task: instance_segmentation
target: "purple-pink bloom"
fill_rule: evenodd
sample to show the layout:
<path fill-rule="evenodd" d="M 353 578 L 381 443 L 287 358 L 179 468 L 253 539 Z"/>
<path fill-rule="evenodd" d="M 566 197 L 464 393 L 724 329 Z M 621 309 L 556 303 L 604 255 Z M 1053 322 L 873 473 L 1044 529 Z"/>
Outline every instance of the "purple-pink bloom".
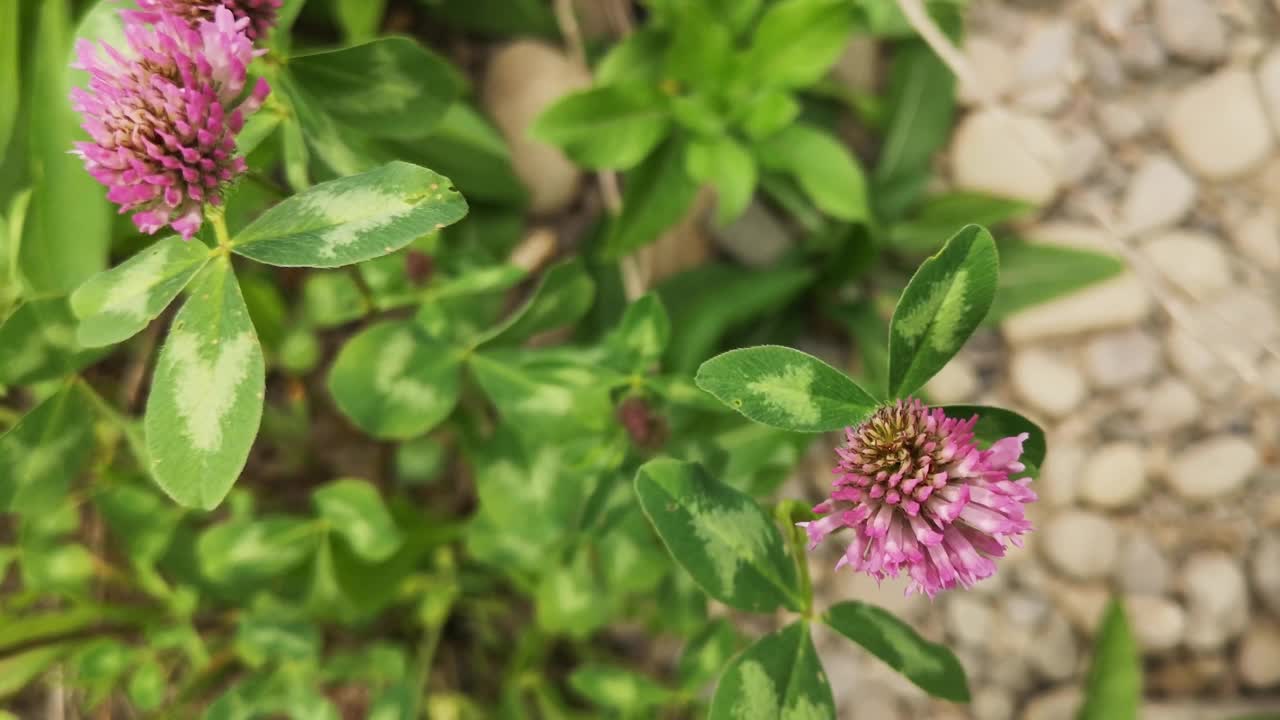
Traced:
<path fill-rule="evenodd" d="M 126 17 L 125 34 L 130 51 L 128 55 L 105 43 L 99 44 L 106 58 L 100 58 L 95 44 L 82 40 L 77 46 L 77 67 L 90 73 L 89 87 L 72 89 L 71 99 L 92 141 L 76 143 L 75 152 L 83 158 L 88 172 L 109 189 L 106 197 L 120 206 L 120 213 L 132 212 L 135 224 L 145 233 L 153 233 L 168 225 L 189 240 L 201 226 L 204 204 L 220 205 L 223 186 L 245 171 L 245 159 L 236 155 L 235 135 L 242 129 L 246 116 L 258 109 L 270 90 L 261 78 L 243 100 L 248 66 L 256 54 L 245 32 L 249 20 L 235 18 L 227 8 L 217 8 L 212 19 L 190 26 L 176 16 L 162 15 L 151 25 Z"/>
<path fill-rule="evenodd" d="M 919 591 L 931 596 L 957 585 L 968 587 L 996 572 L 994 558 L 1004 555 L 1007 541 L 1020 546 L 1020 536 L 1032 529 L 1024 514 L 1024 505 L 1037 499 L 1028 477 L 1012 479 L 1026 468 L 1019 460 L 1027 433 L 1001 439 L 984 451 L 976 445 L 973 432 L 978 416 L 965 420 L 947 417 L 941 409 L 930 409 L 914 398 L 881 408 L 862 424 L 846 429 L 847 447 L 835 449 L 839 460 L 830 498 L 812 509 L 823 518 L 797 524 L 806 528 L 812 550 L 829 534 L 846 527 L 851 533 L 851 539 L 836 568 L 847 565 L 879 580 L 906 572 L 909 578 L 908 593 Z"/>
<path fill-rule="evenodd" d="M 194 27 L 200 22 L 214 19 L 215 11 L 223 6 L 231 12 L 236 20 L 247 19 L 246 34 L 251 41 L 256 41 L 265 37 L 276 22 L 282 0 L 137 0 L 138 10 L 128 13 L 133 17 L 148 23 L 159 22 L 159 18 L 165 15 L 181 18 Z"/>

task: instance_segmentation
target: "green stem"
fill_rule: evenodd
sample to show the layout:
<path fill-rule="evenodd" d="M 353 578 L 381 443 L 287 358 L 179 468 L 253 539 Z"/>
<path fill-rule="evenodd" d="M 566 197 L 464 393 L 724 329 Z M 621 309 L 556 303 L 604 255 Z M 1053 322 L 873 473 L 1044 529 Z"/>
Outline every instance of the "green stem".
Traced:
<path fill-rule="evenodd" d="M 225 221 L 225 208 L 208 205 L 205 208 L 205 214 L 214 230 L 216 240 L 219 248 L 229 250 L 231 243 L 231 239 Z"/>

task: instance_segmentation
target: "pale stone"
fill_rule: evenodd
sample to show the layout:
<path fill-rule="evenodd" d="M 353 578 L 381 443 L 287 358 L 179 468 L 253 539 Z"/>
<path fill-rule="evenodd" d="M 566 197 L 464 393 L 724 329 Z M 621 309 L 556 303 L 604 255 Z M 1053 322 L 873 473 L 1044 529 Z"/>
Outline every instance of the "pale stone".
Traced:
<path fill-rule="evenodd" d="M 564 95 L 590 87 L 590 74 L 552 46 L 537 41 L 521 40 L 509 44 L 494 54 L 487 69 L 483 89 L 484 104 L 508 142 L 515 172 L 530 191 L 530 210 L 536 213 L 553 213 L 566 207 L 576 194 L 581 172 L 559 149 L 530 137 L 529 128 L 541 112 Z"/>
<path fill-rule="evenodd" d="M 1156 35 L 1155 29 L 1149 23 L 1138 23 L 1126 30 L 1121 39 L 1119 50 L 1120 62 L 1129 70 L 1142 75 L 1154 75 L 1165 68 L 1168 58 Z"/>
<path fill-rule="evenodd" d="M 1236 247 L 1249 261 L 1265 271 L 1273 272 L 1280 270 L 1280 214 L 1273 208 L 1268 206 L 1261 208 L 1244 218 L 1232 228 L 1232 239 Z"/>
<path fill-rule="evenodd" d="M 1258 451 L 1247 439 L 1234 435 L 1221 435 L 1198 442 L 1179 453 L 1171 463 L 1169 481 L 1176 492 L 1185 499 L 1193 501 L 1213 500 L 1230 496 L 1241 490 L 1259 466 L 1260 459 Z"/>
<path fill-rule="evenodd" d="M 1078 183 L 1090 177 L 1097 169 L 1106 153 L 1106 147 L 1096 134 L 1086 128 L 1080 128 L 1071 133 L 1065 145 L 1065 158 L 1060 178 L 1063 183 L 1068 185 Z"/>
<path fill-rule="evenodd" d="M 1089 4 L 1093 14 L 1096 25 L 1101 32 L 1114 38 L 1121 36 L 1138 20 L 1142 12 L 1146 0 L 1090 0 Z"/>
<path fill-rule="evenodd" d="M 1091 636 L 1095 633 L 1112 595 L 1108 588 L 1096 585 L 1079 585 L 1062 583 L 1055 590 L 1055 600 L 1066 617 L 1078 631 Z"/>
<path fill-rule="evenodd" d="M 1121 544 L 1120 554 L 1116 570 L 1117 580 L 1121 588 L 1127 593 L 1151 595 L 1162 595 L 1170 588 L 1173 570 L 1169 560 L 1156 544 L 1150 539 L 1144 530 L 1133 530 Z"/>
<path fill-rule="evenodd" d="M 1034 348 L 1016 352 L 1010 364 L 1011 379 L 1015 389 L 1024 399 L 1038 410 L 1053 417 L 1062 417 L 1074 410 L 1084 399 L 1086 388 L 1083 378 L 1077 369 L 1054 354 L 1044 350 Z"/>
<path fill-rule="evenodd" d="M 1098 123 L 1106 137 L 1114 143 L 1127 141 L 1136 138 L 1146 129 L 1146 122 L 1142 112 L 1131 104 L 1123 101 L 1113 101 L 1100 104 L 1095 111 Z"/>
<path fill-rule="evenodd" d="M 1069 506 L 1074 502 L 1079 492 L 1080 472 L 1086 458 L 1085 450 L 1078 446 L 1051 439 L 1037 487 L 1041 501 L 1059 507 Z"/>
<path fill-rule="evenodd" d="M 1201 412 L 1201 404 L 1199 398 L 1187 383 L 1175 378 L 1167 378 L 1149 390 L 1141 413 L 1139 424 L 1146 433 L 1156 434 L 1175 430 L 1194 422 Z"/>
<path fill-rule="evenodd" d="M 1270 118 L 1272 127 L 1276 132 L 1280 134 L 1280 46 L 1269 51 L 1259 65 L 1257 73 L 1260 90 Z"/>
<path fill-rule="evenodd" d="M 1273 146 L 1273 137 L 1252 74 L 1241 69 L 1226 69 L 1214 75 L 1197 81 L 1183 88 L 1173 99 L 1167 114 L 1167 130 L 1170 141 L 1188 165 L 1197 173 L 1212 180 L 1227 180 L 1246 174 L 1267 159 Z"/>
<path fill-rule="evenodd" d="M 1176 603 L 1163 597 L 1152 595 L 1130 595 L 1125 598 L 1126 613 L 1137 643 L 1144 652 L 1155 654 L 1169 651 L 1178 646 L 1182 641 L 1186 631 L 1187 621 L 1186 612 Z"/>
<path fill-rule="evenodd" d="M 1280 628 L 1273 622 L 1256 623 L 1243 637 L 1237 655 L 1237 665 L 1240 677 L 1246 686 L 1257 689 L 1271 688 L 1280 685 Z"/>
<path fill-rule="evenodd" d="M 785 225 L 759 201 L 751 202 L 739 217 L 724 227 L 718 227 L 713 230 L 716 245 L 727 254 L 745 266 L 754 268 L 771 267 L 793 246 L 793 240 Z"/>
<path fill-rule="evenodd" d="M 1064 615 L 1054 612 L 1037 634 L 1031 646 L 1028 661 L 1041 677 L 1053 681 L 1069 680 L 1074 674 L 1078 664 L 1079 650 L 1073 631 Z"/>
<path fill-rule="evenodd" d="M 1091 339 L 1085 347 L 1084 356 L 1085 368 L 1091 380 L 1097 385 L 1104 388 L 1116 388 L 1130 386 L 1145 380 L 1155 374 L 1159 367 L 1162 349 L 1158 341 L 1146 333 L 1136 329 L 1102 334 Z"/>
<path fill-rule="evenodd" d="M 1118 538 L 1114 525 L 1104 516 L 1087 511 L 1071 510 L 1053 517 L 1044 529 L 1045 538 L 1041 546 L 1048 559 L 1054 567 L 1072 577 L 1083 580 L 1105 577 L 1112 571 L 1118 552 Z"/>
<path fill-rule="evenodd" d="M 980 80 L 980 88 L 975 88 L 966 83 L 961 83 L 957 91 L 959 100 L 966 105 L 978 105 L 985 99 L 997 100 L 1007 93 L 1013 84 L 1013 60 L 1012 55 L 1004 44 L 988 36 L 974 34 L 965 39 L 963 51 L 970 65 L 974 69 L 973 76 Z M 984 91 L 990 95 L 983 96 Z"/>
<path fill-rule="evenodd" d="M 1056 194 L 1064 160 L 1062 144 L 1053 127 L 1036 116 L 983 109 L 973 112 L 962 121 L 954 136 L 951 151 L 951 166 L 954 183 L 958 188 L 1025 200 L 1034 205 L 1047 204 Z"/>
<path fill-rule="evenodd" d="M 1131 234 L 1140 234 L 1165 227 L 1175 225 L 1188 215 L 1195 203 L 1197 190 L 1194 180 L 1169 156 L 1159 153 L 1146 156 L 1128 184 L 1122 204 L 1121 213 L 1125 227 Z"/>
<path fill-rule="evenodd" d="M 945 622 L 948 633 L 962 644 L 974 647 L 982 647 L 988 642 L 992 624 L 993 614 L 991 606 L 980 596 L 964 593 L 950 596 L 945 607 Z"/>
<path fill-rule="evenodd" d="M 984 687 L 977 690 L 972 697 L 971 707 L 974 720 L 1013 720 L 1015 716 L 1015 703 L 1013 695 L 1009 691 L 996 687 Z M 858 717 L 874 718 L 874 715 L 866 714 Z"/>
<path fill-rule="evenodd" d="M 1176 56 L 1193 62 L 1210 63 L 1220 60 L 1225 56 L 1227 48 L 1227 36 L 1226 25 L 1208 0 L 1154 0 L 1154 19 L 1157 30 L 1165 46 Z"/>
<path fill-rule="evenodd" d="M 1140 447 L 1131 443 L 1114 443 L 1101 447 L 1085 464 L 1080 491 L 1086 501 L 1101 508 L 1112 509 L 1130 506 L 1138 502 L 1146 492 L 1147 485 L 1143 454 Z"/>
<path fill-rule="evenodd" d="M 1250 557 L 1250 573 L 1256 593 L 1263 606 L 1280 618 L 1280 534 L 1273 532 L 1262 537 Z"/>
<path fill-rule="evenodd" d="M 1143 244 L 1141 251 L 1159 273 L 1169 282 L 1196 299 L 1206 299 L 1232 284 L 1231 271 L 1228 258 L 1213 237 L 1197 231 L 1183 230 L 1171 230 Z"/>
<path fill-rule="evenodd" d="M 1075 720 L 1076 715 L 1083 700 L 1081 689 L 1074 687 L 1063 687 L 1039 694 L 1030 700 L 1023 711 L 1022 720 Z"/>
<path fill-rule="evenodd" d="M 871 92 L 875 90 L 878 74 L 878 44 L 871 35 L 855 34 L 831 71 L 834 78 L 844 86 L 852 90 L 864 92 Z"/>
<path fill-rule="evenodd" d="M 971 362 L 958 355 L 948 362 L 925 386 L 925 390 L 929 397 L 939 403 L 956 403 L 972 399 L 979 389 L 980 385 L 976 369 Z"/>
<path fill-rule="evenodd" d="M 1198 651 L 1211 651 L 1219 649 L 1245 629 L 1248 619 L 1248 593 L 1244 574 L 1231 556 L 1218 551 L 1206 551 L 1192 555 L 1181 573 L 1182 590 L 1187 600 L 1188 614 L 1186 641 L 1189 647 Z"/>
<path fill-rule="evenodd" d="M 1067 79 L 1073 55 L 1075 32 L 1073 25 L 1068 20 L 1055 20 L 1033 28 L 1019 49 L 1016 62 L 1017 70 L 1017 84 L 1024 88 L 1039 87 L 1056 80 Z"/>

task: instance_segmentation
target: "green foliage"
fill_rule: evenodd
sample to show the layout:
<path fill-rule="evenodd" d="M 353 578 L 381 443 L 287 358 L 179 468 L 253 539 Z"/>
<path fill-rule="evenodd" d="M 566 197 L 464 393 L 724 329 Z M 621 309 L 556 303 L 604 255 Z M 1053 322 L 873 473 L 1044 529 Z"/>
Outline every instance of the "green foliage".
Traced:
<path fill-rule="evenodd" d="M 700 367 L 697 376 L 698 385 L 726 404 L 757 422 L 784 429 L 803 432 L 820 432 L 855 425 L 870 415 L 878 401 L 842 373 L 818 359 L 799 351 L 779 346 L 766 346 L 731 351 L 709 360 Z"/>
<path fill-rule="evenodd" d="M 1142 664 L 1136 641 L 1131 632 L 1121 601 L 1114 599 L 1107 606 L 1095 640 L 1094 652 L 1085 689 L 1085 700 L 1077 715 L 1078 720 L 1132 720 L 1138 716 L 1142 698 Z"/>
<path fill-rule="evenodd" d="M 797 621 L 778 631 L 761 638 L 735 658 L 726 668 L 717 688 L 708 717 L 712 720 L 729 720 L 746 717 L 835 719 L 836 715 L 831 689 L 812 642 L 807 621 Z"/>
<path fill-rule="evenodd" d="M 889 392 L 899 398 L 914 392 L 947 363 L 986 315 L 995 296 L 999 273 L 996 249 L 990 234 L 980 226 L 970 225 L 962 229 L 948 241 L 938 253 L 921 264 L 900 298 L 890 325 L 889 358 Z"/>
<path fill-rule="evenodd" d="M 970 696 L 965 673 L 957 658 L 945 647 L 923 639 L 909 626 L 883 609 L 855 601 L 846 601 L 830 607 L 823 617 L 823 621 L 846 638 L 860 645 L 920 687 L 932 695 L 957 702 L 967 702 Z"/>

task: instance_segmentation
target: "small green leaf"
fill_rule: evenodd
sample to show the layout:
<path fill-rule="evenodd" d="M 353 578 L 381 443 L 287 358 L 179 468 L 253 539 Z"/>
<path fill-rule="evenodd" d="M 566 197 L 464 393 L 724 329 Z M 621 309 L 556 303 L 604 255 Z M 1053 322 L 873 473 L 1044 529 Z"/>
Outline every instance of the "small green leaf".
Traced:
<path fill-rule="evenodd" d="M 688 641 L 678 663 L 677 672 L 681 687 L 687 690 L 698 690 L 714 677 L 718 675 L 736 652 L 739 642 L 738 635 L 731 624 L 723 617 L 709 624 L 700 632 Z"/>
<path fill-rule="evenodd" d="M 934 156 L 950 138 L 955 107 L 955 82 L 952 73 L 922 40 L 910 40 L 896 46 L 888 86 L 890 90 L 887 114 L 887 131 L 874 173 L 874 198 L 879 214 L 889 221 L 897 220 L 915 203 L 924 190 L 930 175 Z M 979 218 L 964 218 L 960 222 L 980 222 Z"/>
<path fill-rule="evenodd" d="M 301 663 L 314 660 L 319 654 L 321 639 L 319 629 L 306 620 L 263 613 L 248 613 L 243 615 L 237 625 L 233 645 L 238 657 L 252 668 L 260 668 L 269 661 Z"/>
<path fill-rule="evenodd" d="M 1021 461 L 1028 466 L 1028 472 L 1034 475 L 1043 464 L 1046 453 L 1046 443 L 1044 431 L 1035 423 L 1015 412 L 1003 408 L 974 405 L 946 405 L 941 407 L 948 417 L 967 419 L 976 414 L 980 417 L 974 429 L 975 437 L 987 446 L 1003 438 L 1017 435 L 1026 432 L 1029 436 L 1024 445 Z"/>
<path fill-rule="evenodd" d="M 986 319 L 986 323 L 994 323 L 1019 311 L 1071 293 L 1120 274 L 1125 268 L 1124 262 L 1114 256 L 1083 250 L 1046 244 L 1015 241 L 1000 244 L 1000 279 L 995 301 Z"/>
<path fill-rule="evenodd" d="M 353 277 L 346 271 L 335 271 L 331 272 L 312 272 L 307 276 L 303 290 L 303 307 L 306 318 L 312 325 L 321 328 L 335 327 L 363 317 L 368 311 L 368 303 Z"/>
<path fill-rule="evenodd" d="M 1084 703 L 1077 715 L 1077 720 L 1135 720 L 1138 716 L 1143 694 L 1142 664 L 1137 645 L 1129 627 L 1122 604 L 1113 598 L 1108 606 L 1096 636 L 1093 659 L 1086 682 Z"/>
<path fill-rule="evenodd" d="M 613 219 L 606 234 L 604 252 L 608 258 L 618 258 L 652 242 L 681 219 L 693 202 L 699 186 L 686 172 L 683 149 L 679 143 L 668 140 L 628 175 L 623 195 L 623 208 L 619 215 Z"/>
<path fill-rule="evenodd" d="M 37 647 L 33 649 L 0 658 L 0 700 L 16 693 L 38 678 L 43 672 L 76 647 L 76 641 L 69 641 Z"/>
<path fill-rule="evenodd" d="M 94 502 L 114 534 L 115 539 L 134 563 L 148 563 L 159 559 L 167 548 L 182 515 L 181 511 L 158 492 L 138 485 L 116 482 L 95 493 Z"/>
<path fill-rule="evenodd" d="M 140 710 L 149 711 L 159 708 L 166 698 L 167 684 L 163 668 L 154 658 L 148 657 L 130 671 L 127 691 L 130 702 Z"/>
<path fill-rule="evenodd" d="M 334 16 L 337 23 L 341 28 L 348 43 L 356 43 L 370 40 L 376 35 L 386 10 L 386 0 L 336 0 L 334 7 Z"/>
<path fill-rule="evenodd" d="M 635 490 L 646 515 L 676 562 L 684 568 L 707 594 L 734 608 L 755 612 L 770 612 L 780 607 L 798 611 L 801 607 L 794 564 L 787 556 L 781 536 L 769 517 L 750 497 L 709 477 L 699 465 L 668 459 L 657 459 L 644 464 L 636 475 Z"/>
<path fill-rule="evenodd" d="M 85 171 L 82 159 L 71 153 L 73 141 L 89 139 L 78 127 L 80 120 L 67 99 L 72 87 L 88 85 L 88 73 L 70 68 L 72 49 L 71 18 L 68 0 L 50 0 L 30 5 L 36 17 L 36 36 L 41 40 L 31 47 L 32 72 L 29 78 L 28 155 L 34 182 L 19 249 L 19 267 L 30 291 L 39 295 L 65 295 L 106 266 L 111 223 L 105 189 Z M 85 40 L 118 31 L 117 7 L 103 1 L 87 14 L 76 34 Z M 101 23 L 104 16 L 112 22 Z"/>
<path fill-rule="evenodd" d="M 195 553 L 201 574 L 210 581 L 223 585 L 252 586 L 280 574 L 301 563 L 315 548 L 321 528 L 312 521 L 286 516 L 265 516 L 260 519 L 237 519 L 209 527 L 201 533 L 196 542 Z"/>
<path fill-rule="evenodd" d="M 977 225 L 968 225 L 951 237 L 939 252 L 922 263 L 899 299 L 890 326 L 889 361 L 889 391 L 896 397 L 907 396 L 922 386 L 953 357 L 987 314 L 996 293 L 999 271 L 996 247 L 989 233 Z"/>
<path fill-rule="evenodd" d="M 1012 220 L 1026 213 L 1034 207 L 1023 201 L 967 191 L 955 191 L 926 199 L 914 216 L 890 226 L 890 242 L 897 248 L 911 252 L 933 253 L 939 248 L 943 239 L 957 227 L 970 223 L 990 227 Z M 1007 259 L 1002 248 L 1002 270 L 1008 270 Z"/>
<path fill-rule="evenodd" d="M 870 217 L 865 179 L 861 166 L 846 146 L 830 133 L 816 127 L 797 123 L 789 126 L 763 140 L 757 147 L 757 156 L 762 166 L 789 174 L 794 178 L 817 207 L 833 217 L 851 222 L 862 222 Z"/>
<path fill-rule="evenodd" d="M 580 259 L 574 258 L 559 263 L 548 269 L 530 299 L 478 341 L 478 345 L 509 345 L 518 344 L 539 333 L 572 324 L 581 318 L 590 310 L 595 292 L 594 282 Z"/>
<path fill-rule="evenodd" d="M 535 592 L 536 616 L 539 627 L 545 631 L 566 635 L 581 640 L 603 627 L 615 612 L 602 583 L 601 573 L 586 547 L 580 547 L 566 565 L 545 569 Z M 545 557 L 541 563 L 545 568 Z"/>
<path fill-rule="evenodd" d="M 392 253 L 418 238 L 460 220 L 467 212 L 466 202 L 450 185 L 449 180 L 428 169 L 397 161 L 361 174 L 337 179 L 310 188 L 274 206 L 233 238 L 233 252 L 267 264 L 290 267 L 338 267 Z"/>
<path fill-rule="evenodd" d="M 77 384 L 69 384 L 36 407 L 0 438 L 0 511 L 25 516 L 38 516 L 50 512 L 64 500 L 69 487 L 86 465 L 93 445 L 93 410 L 83 389 Z"/>
<path fill-rule="evenodd" d="M 799 87 L 811 84 L 820 78 L 842 53 L 856 24 L 855 4 L 841 0 L 781 0 L 772 4 L 757 24 L 749 54 L 750 76 L 763 86 Z"/>
<path fill-rule="evenodd" d="M 956 657 L 944 646 L 925 641 L 908 625 L 881 608 L 856 601 L 845 601 L 830 607 L 823 617 L 823 621 L 838 632 L 867 650 L 931 695 L 958 702 L 968 702 L 969 693 L 965 672 Z"/>
<path fill-rule="evenodd" d="M 662 54 L 668 43 L 665 33 L 647 23 L 616 43 L 612 43 L 595 68 L 595 81 L 601 85 L 614 85 L 634 83 L 656 83 L 662 79 Z"/>
<path fill-rule="evenodd" d="M 71 295 L 71 307 L 80 321 L 77 333 L 77 341 L 85 347 L 98 347 L 122 342 L 140 331 L 166 308 L 207 263 L 210 257 L 209 248 L 197 241 L 185 241 L 176 235 L 159 241 L 118 266 L 93 276 Z"/>
<path fill-rule="evenodd" d="M 363 430 L 379 438 L 402 439 L 420 435 L 444 420 L 452 411 L 457 401 L 460 388 L 460 351 L 431 338 L 409 321 L 384 321 L 364 329 L 343 346 L 328 376 L 329 390 L 342 412 Z"/>
<path fill-rule="evenodd" d="M 319 515 L 328 521 L 333 531 L 344 538 L 356 555 L 370 562 L 381 562 L 387 559 L 402 546 L 404 539 L 377 489 L 369 482 L 353 479 L 343 479 L 326 484 L 312 493 L 312 501 Z"/>
<path fill-rule="evenodd" d="M 665 703 L 670 697 L 672 692 L 650 679 L 625 668 L 606 665 L 584 665 L 575 669 L 568 678 L 569 686 L 580 695 L 600 707 L 635 713 Z"/>
<path fill-rule="evenodd" d="M 654 292 L 641 297 L 628 306 L 618 327 L 607 336 L 604 343 L 608 356 L 607 363 L 623 372 L 641 372 L 658 362 L 669 340 L 670 334 L 670 319 L 660 299 Z"/>
<path fill-rule="evenodd" d="M 228 257 L 224 255 L 209 264 L 175 319 L 158 360 L 143 422 L 152 475 L 161 488 L 180 505 L 208 510 L 217 506 L 233 485 L 244 466 L 259 427 L 264 400 L 265 368 L 262 350 Z"/>
<path fill-rule="evenodd" d="M 500 133 L 477 111 L 460 100 L 451 105 L 430 136 L 420 141 L 388 143 L 396 157 L 430 167 L 450 178 L 465 197 L 477 202 L 487 201 L 507 205 L 523 205 L 527 200 L 528 192 L 514 173 L 509 150 Z"/>
<path fill-rule="evenodd" d="M 801 111 L 800 104 L 790 92 L 781 90 L 758 92 L 741 107 L 736 114 L 746 135 L 753 140 L 762 140 L 784 128 L 794 121 Z"/>
<path fill-rule="evenodd" d="M 777 718 L 781 720 L 835 720 L 836 712 L 830 685 L 812 642 L 808 624 L 804 621 L 797 621 L 776 632 L 763 636 L 736 658 L 726 669 L 717 687 L 708 716 L 710 720 L 740 720 L 744 718 Z"/>
<path fill-rule="evenodd" d="M 456 74 L 448 62 L 406 37 L 386 37 L 343 49 L 290 57 L 287 67 L 298 86 L 312 98 L 317 108 L 344 124 L 374 137 L 406 139 L 422 138 L 428 135 L 458 96 L 460 85 Z"/>
<path fill-rule="evenodd" d="M 66 298 L 59 297 L 26 302 L 13 311 L 0 327 L 0 385 L 23 385 L 67 376 L 91 364 L 103 355 L 103 351 L 83 349 L 76 340 L 76 321 Z"/>
<path fill-rule="evenodd" d="M 526 437 L 547 440 L 572 438 L 587 432 L 597 434 L 614 425 L 609 378 L 597 369 L 525 351 L 513 350 L 487 350 L 470 356 L 469 367 L 477 382 L 507 422 L 512 424 Z"/>
<path fill-rule="evenodd" d="M 655 87 L 645 84 L 630 84 L 597 87 L 565 96 L 547 109 L 536 119 L 530 131 L 533 137 L 562 148 L 569 157 L 579 164 L 591 168 L 628 169 L 643 160 L 666 135 L 671 123 L 662 93 Z"/>
<path fill-rule="evenodd" d="M 686 156 L 686 169 L 690 177 L 700 182 L 712 185 L 717 193 L 716 217 L 721 226 L 740 216 L 750 202 L 756 186 L 757 174 L 754 158 L 737 142 L 727 135 L 713 140 L 695 142 L 689 145 Z"/>
<path fill-rule="evenodd" d="M 703 363 L 696 376 L 698 386 L 752 420 L 770 426 L 800 432 L 825 432 L 858 424 L 873 412 L 879 402 L 844 374 L 820 360 L 803 352 L 782 346 L 759 346 L 726 352 Z"/>

